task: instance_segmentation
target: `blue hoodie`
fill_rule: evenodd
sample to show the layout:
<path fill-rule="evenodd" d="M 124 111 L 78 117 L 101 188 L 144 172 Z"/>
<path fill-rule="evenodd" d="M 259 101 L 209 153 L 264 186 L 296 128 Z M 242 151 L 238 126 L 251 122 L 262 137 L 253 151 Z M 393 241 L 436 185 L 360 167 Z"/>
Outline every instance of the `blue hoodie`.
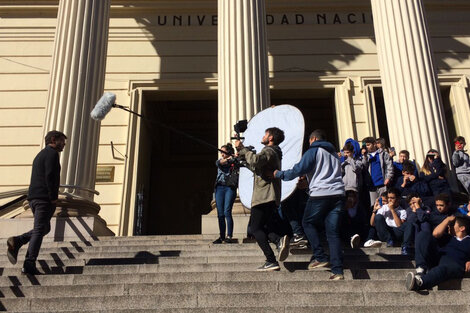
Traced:
<path fill-rule="evenodd" d="M 342 179 L 340 161 L 332 144 L 326 141 L 318 140 L 313 142 L 300 161 L 292 169 L 284 171 L 278 171 L 275 178 L 279 178 L 285 181 L 288 181 L 300 176 L 306 174 L 309 184 L 309 193 L 310 197 L 319 197 L 340 195 L 344 195 L 345 189 L 344 184 Z"/>
<path fill-rule="evenodd" d="M 356 159 L 360 159 L 362 158 L 361 151 L 361 147 L 359 143 L 355 140 L 351 138 L 348 138 L 345 142 L 344 146 L 345 145 L 348 143 L 350 143 L 353 145 L 354 149 L 353 158 Z M 346 158 L 343 155 L 340 159 L 341 163 L 345 161 Z"/>

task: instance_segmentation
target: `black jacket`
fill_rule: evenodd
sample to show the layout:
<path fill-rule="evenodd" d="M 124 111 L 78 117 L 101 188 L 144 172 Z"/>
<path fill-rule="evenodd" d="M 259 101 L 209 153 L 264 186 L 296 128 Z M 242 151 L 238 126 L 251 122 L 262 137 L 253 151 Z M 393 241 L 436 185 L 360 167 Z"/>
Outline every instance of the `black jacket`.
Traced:
<path fill-rule="evenodd" d="M 31 180 L 28 193 L 28 200 L 39 199 L 50 201 L 57 200 L 60 181 L 60 171 L 61 169 L 59 159 L 59 154 L 56 150 L 49 146 L 47 146 L 37 154 L 33 162 Z"/>
<path fill-rule="evenodd" d="M 451 194 L 450 187 L 446 179 L 445 179 L 447 172 L 447 168 L 440 158 L 436 158 L 430 165 L 430 169 L 431 173 L 429 175 L 425 175 L 422 171 L 420 174 L 420 179 L 426 181 L 434 196 L 438 195 L 442 193 Z M 439 179 L 439 176 L 444 177 L 444 179 Z"/>

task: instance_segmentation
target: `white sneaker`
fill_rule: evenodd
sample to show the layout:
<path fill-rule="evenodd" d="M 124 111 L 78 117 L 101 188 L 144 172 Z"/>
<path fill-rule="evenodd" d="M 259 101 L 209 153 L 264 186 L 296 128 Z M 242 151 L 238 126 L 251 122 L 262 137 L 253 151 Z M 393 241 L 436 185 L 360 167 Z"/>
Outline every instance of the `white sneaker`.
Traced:
<path fill-rule="evenodd" d="M 421 267 L 417 267 L 416 270 L 416 276 L 423 276 L 426 272 L 426 270 L 425 269 Z"/>
<path fill-rule="evenodd" d="M 371 247 L 381 247 L 382 243 L 381 241 L 377 241 L 372 239 L 370 239 L 364 243 L 364 247 L 366 248 Z"/>
<path fill-rule="evenodd" d="M 354 248 L 359 248 L 360 244 L 360 236 L 357 234 L 356 234 L 352 236 L 350 242 L 351 248 L 356 249 Z"/>

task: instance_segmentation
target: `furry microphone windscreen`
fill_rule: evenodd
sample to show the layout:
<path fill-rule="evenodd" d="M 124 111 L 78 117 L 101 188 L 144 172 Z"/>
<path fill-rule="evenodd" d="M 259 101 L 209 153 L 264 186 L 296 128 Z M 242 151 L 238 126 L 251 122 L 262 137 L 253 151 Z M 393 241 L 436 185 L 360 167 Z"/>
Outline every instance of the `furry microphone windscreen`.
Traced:
<path fill-rule="evenodd" d="M 103 94 L 103 95 L 99 100 L 90 114 L 91 118 L 95 120 L 100 121 L 104 119 L 105 117 L 109 112 L 115 103 L 116 99 L 116 95 L 115 94 L 110 92 L 107 92 Z"/>

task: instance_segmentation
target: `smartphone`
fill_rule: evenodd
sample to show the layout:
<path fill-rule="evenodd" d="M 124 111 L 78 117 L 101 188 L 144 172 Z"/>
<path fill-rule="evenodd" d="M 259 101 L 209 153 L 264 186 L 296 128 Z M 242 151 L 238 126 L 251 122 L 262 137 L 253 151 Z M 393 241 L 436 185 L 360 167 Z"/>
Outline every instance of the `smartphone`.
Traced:
<path fill-rule="evenodd" d="M 378 200 L 380 206 L 384 205 L 383 204 L 382 198 L 380 196 Z"/>
<path fill-rule="evenodd" d="M 395 147 L 390 147 L 390 152 L 395 152 Z"/>

